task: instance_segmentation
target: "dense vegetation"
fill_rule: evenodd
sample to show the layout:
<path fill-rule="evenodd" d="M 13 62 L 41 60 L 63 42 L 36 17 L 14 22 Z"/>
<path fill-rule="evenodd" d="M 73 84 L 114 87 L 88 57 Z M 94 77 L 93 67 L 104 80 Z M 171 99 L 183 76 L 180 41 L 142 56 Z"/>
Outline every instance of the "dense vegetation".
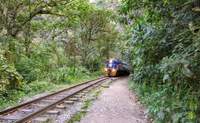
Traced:
<path fill-rule="evenodd" d="M 1 106 L 17 100 L 27 94 L 34 92 L 41 92 L 60 84 L 69 84 L 84 78 L 92 79 L 91 75 L 95 76 L 95 72 L 100 71 L 103 61 L 111 55 L 109 54 L 116 49 L 111 47 L 115 47 L 115 42 L 118 37 L 118 33 L 115 29 L 115 20 L 114 22 L 115 15 L 109 10 L 98 8 L 90 3 L 86 0 L 1 0 L 0 5 L 0 98 Z"/>
<path fill-rule="evenodd" d="M 200 14 L 200 2 L 196 0 L 123 0 L 120 12 L 121 13 L 120 22 L 126 25 L 126 32 L 124 35 L 124 40 L 129 48 L 123 51 L 126 55 L 132 66 L 132 80 L 130 83 L 131 87 L 135 89 L 142 102 L 148 107 L 148 111 L 155 120 L 155 122 L 160 122 L 187 123 L 191 122 L 195 123 L 200 122 L 200 92 L 199 88 L 200 84 Z"/>
<path fill-rule="evenodd" d="M 142 103 L 146 105 L 151 116 L 156 122 L 171 122 L 175 123 L 184 122 L 200 122 L 200 93 L 199 89 L 200 81 L 200 2 L 197 0 L 122 0 L 118 16 L 112 11 L 105 8 L 111 6 L 104 1 L 98 0 L 98 6 L 93 5 L 87 0 L 1 0 L 0 5 L 0 95 L 1 97 L 0 102 L 3 107 L 10 102 L 17 100 L 27 94 L 44 91 L 52 88 L 57 85 L 69 84 L 84 78 L 90 78 L 96 72 L 100 71 L 102 63 L 109 57 L 120 57 L 130 63 L 132 67 L 132 72 L 130 85 L 137 93 Z"/>

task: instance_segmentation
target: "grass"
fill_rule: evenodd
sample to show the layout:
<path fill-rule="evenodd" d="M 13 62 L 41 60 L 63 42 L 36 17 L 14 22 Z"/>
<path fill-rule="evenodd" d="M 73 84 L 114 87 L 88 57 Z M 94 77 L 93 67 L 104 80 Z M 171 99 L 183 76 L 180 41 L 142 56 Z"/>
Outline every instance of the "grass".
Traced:
<path fill-rule="evenodd" d="M 53 92 L 66 88 L 73 86 L 82 82 L 83 82 L 97 78 L 98 75 L 84 76 L 84 75 L 80 77 L 75 77 L 72 79 L 71 79 L 70 83 L 66 82 L 67 83 L 54 83 L 46 81 L 36 81 L 31 83 L 27 85 L 23 85 L 23 89 L 19 90 L 10 90 L 5 93 L 1 95 L 0 102 L 0 110 L 4 110 L 5 108 L 18 105 L 22 100 L 28 100 L 32 98 L 34 96 L 43 93 L 48 93 Z"/>

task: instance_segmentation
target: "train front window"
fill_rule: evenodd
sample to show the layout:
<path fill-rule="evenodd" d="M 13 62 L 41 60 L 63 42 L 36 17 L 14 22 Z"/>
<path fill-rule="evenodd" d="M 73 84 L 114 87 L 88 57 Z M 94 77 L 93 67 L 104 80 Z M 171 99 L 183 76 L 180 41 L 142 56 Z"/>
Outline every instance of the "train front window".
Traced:
<path fill-rule="evenodd" d="M 117 65 L 113 63 L 111 63 L 107 64 L 107 67 L 110 68 L 116 68 L 117 66 Z"/>
<path fill-rule="evenodd" d="M 112 68 L 111 67 L 113 66 L 111 62 L 109 65 L 108 63 L 108 67 Z"/>
<path fill-rule="evenodd" d="M 110 59 L 111 60 L 107 61 L 106 66 L 108 68 L 112 68 L 116 69 L 119 63 L 119 61 L 118 60 Z"/>

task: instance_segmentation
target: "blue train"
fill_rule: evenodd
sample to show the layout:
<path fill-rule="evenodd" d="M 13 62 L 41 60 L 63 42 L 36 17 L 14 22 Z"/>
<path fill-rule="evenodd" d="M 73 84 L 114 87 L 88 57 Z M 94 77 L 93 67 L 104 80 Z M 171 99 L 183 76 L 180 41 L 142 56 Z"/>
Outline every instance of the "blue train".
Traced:
<path fill-rule="evenodd" d="M 129 65 L 117 59 L 110 59 L 110 60 L 106 62 L 104 69 L 104 73 L 106 76 L 113 77 L 127 75 L 131 74 L 130 73 L 130 67 L 128 66 Z"/>

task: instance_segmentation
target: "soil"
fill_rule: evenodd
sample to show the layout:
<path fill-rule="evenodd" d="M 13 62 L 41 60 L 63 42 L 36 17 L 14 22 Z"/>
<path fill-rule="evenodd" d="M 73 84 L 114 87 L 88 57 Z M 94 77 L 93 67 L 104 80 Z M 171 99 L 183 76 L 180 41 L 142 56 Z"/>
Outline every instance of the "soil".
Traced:
<path fill-rule="evenodd" d="M 105 89 L 102 93 L 98 98 L 88 110 L 88 112 L 85 117 L 81 119 L 80 123 L 149 123 L 147 117 L 144 112 L 145 112 L 145 108 L 141 105 L 138 103 L 136 95 L 131 92 L 128 88 L 128 78 L 122 78 L 112 83 L 109 88 Z"/>

